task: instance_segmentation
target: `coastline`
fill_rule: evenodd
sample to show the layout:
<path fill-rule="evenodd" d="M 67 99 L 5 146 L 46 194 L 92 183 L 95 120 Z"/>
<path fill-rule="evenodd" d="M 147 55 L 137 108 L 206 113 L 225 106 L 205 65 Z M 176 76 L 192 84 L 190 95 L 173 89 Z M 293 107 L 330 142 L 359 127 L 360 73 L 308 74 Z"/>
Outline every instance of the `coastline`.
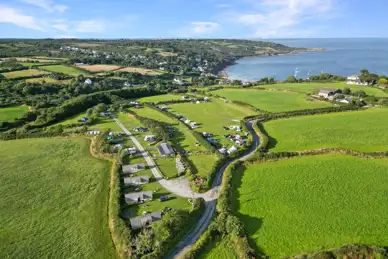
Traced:
<path fill-rule="evenodd" d="M 219 79 L 220 78 L 224 80 L 240 80 L 244 82 L 253 82 L 252 80 L 244 79 L 245 78 L 232 77 L 227 73 L 226 69 L 231 66 L 237 64 L 237 61 L 246 58 L 269 57 L 267 56 L 279 56 L 296 55 L 307 52 L 322 52 L 327 50 L 323 48 L 306 48 L 302 49 L 298 49 L 287 52 L 281 53 L 267 53 L 262 55 L 248 56 L 241 57 L 237 59 L 233 63 L 226 66 L 222 68 L 222 70 L 218 72 Z"/>

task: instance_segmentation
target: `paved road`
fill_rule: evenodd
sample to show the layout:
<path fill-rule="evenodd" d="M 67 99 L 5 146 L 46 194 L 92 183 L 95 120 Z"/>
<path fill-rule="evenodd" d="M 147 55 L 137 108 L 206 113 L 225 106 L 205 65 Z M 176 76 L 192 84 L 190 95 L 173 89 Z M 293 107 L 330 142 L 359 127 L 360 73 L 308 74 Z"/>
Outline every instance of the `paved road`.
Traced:
<path fill-rule="evenodd" d="M 193 230 L 177 245 L 175 249 L 167 258 L 183 258 L 184 254 L 190 250 L 192 246 L 196 243 L 202 234 L 206 229 L 210 223 L 213 216 L 215 212 L 216 206 L 216 199 L 212 199 L 214 200 L 206 201 L 205 209 L 204 213 Z M 222 178 L 223 174 L 228 166 L 232 163 L 238 160 L 242 161 L 248 159 L 255 151 L 259 144 L 259 138 L 252 128 L 252 126 L 255 121 L 250 121 L 247 125 L 252 134 L 254 143 L 252 147 L 245 155 L 230 162 L 224 165 L 218 172 L 214 182 L 212 189 L 208 192 L 213 192 L 213 197 L 218 197 L 218 191 L 222 182 Z"/>
<path fill-rule="evenodd" d="M 205 211 L 193 230 L 179 243 L 171 254 L 166 258 L 182 258 L 184 255 L 196 242 L 209 225 L 215 212 L 219 189 L 222 182 L 223 173 L 230 164 L 238 160 L 242 161 L 245 160 L 251 156 L 259 145 L 259 138 L 252 128 L 252 126 L 255 121 L 250 121 L 247 125 L 253 137 L 253 147 L 243 156 L 227 163 L 219 170 L 213 183 L 211 190 L 205 193 L 196 193 L 191 190 L 190 185 L 187 179 L 182 177 L 175 180 L 167 180 L 163 179 L 163 176 L 159 170 L 153 159 L 138 141 L 122 123 L 116 118 L 114 118 L 115 121 L 121 128 L 131 139 L 138 149 L 143 155 L 154 176 L 163 187 L 170 192 L 179 196 L 189 198 L 197 198 L 202 197 L 205 201 Z"/>

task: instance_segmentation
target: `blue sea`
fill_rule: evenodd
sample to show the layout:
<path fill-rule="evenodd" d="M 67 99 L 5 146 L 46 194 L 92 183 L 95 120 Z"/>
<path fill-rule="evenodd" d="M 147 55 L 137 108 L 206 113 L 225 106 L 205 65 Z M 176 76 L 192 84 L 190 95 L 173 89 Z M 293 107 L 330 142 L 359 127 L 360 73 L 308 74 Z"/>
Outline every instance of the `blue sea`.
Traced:
<path fill-rule="evenodd" d="M 316 75 L 324 72 L 336 75 L 347 76 L 355 74 L 359 74 L 359 71 L 364 68 L 368 69 L 371 73 L 375 73 L 381 75 L 388 75 L 388 38 L 368 38 L 346 39 L 285 39 L 267 40 L 292 47 L 323 48 L 326 51 L 318 52 L 305 52 L 293 55 L 249 57 L 238 60 L 237 64 L 227 67 L 225 71 L 231 79 L 236 79 L 254 81 L 264 77 L 273 77 L 277 80 L 283 80 L 289 76 L 294 75 L 297 70 L 297 78 L 306 78 L 310 75 Z"/>

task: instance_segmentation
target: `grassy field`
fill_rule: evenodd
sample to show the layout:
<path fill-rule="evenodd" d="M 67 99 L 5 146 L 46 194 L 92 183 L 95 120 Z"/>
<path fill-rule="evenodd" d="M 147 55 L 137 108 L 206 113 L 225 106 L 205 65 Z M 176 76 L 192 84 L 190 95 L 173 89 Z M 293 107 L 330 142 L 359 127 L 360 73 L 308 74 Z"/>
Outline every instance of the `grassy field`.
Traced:
<path fill-rule="evenodd" d="M 229 134 L 235 131 L 225 131 L 223 128 L 224 125 L 228 126 L 233 125 L 240 125 L 239 121 L 246 116 L 255 114 L 252 110 L 230 103 L 224 103 L 223 101 L 213 98 L 215 99 L 208 103 L 193 104 L 189 103 L 173 104 L 168 106 L 172 112 L 182 115 L 189 119 L 189 120 L 197 122 L 200 126 L 196 131 L 201 132 L 206 132 L 214 134 L 216 140 L 224 145 L 230 146 L 232 142 L 222 136 L 225 134 Z"/>
<path fill-rule="evenodd" d="M 174 129 L 173 136 L 171 140 L 174 144 L 178 152 L 183 151 L 193 152 L 200 151 L 207 151 L 204 147 L 196 145 L 196 140 L 188 129 L 177 121 L 169 117 L 158 111 L 146 107 L 139 109 L 134 109 L 132 110 L 141 116 L 146 117 L 168 123 L 174 125 Z"/>
<path fill-rule="evenodd" d="M 130 72 L 134 73 L 135 72 L 145 75 L 155 76 L 156 75 L 160 75 L 164 73 L 164 71 L 157 70 L 153 69 L 149 69 L 138 67 L 124 67 L 124 68 L 117 70 L 119 71 L 126 72 Z"/>
<path fill-rule="evenodd" d="M 353 91 L 357 91 L 362 90 L 369 95 L 372 95 L 380 97 L 387 97 L 388 93 L 387 93 L 380 89 L 375 87 L 371 87 L 354 85 L 348 85 L 344 82 L 340 82 L 338 83 L 295 83 L 297 84 L 289 83 L 284 83 L 269 85 L 264 85 L 259 87 L 264 87 L 269 89 L 284 90 L 294 91 L 298 92 L 307 93 L 313 93 L 319 91 L 320 88 L 336 88 L 340 89 L 349 88 Z"/>
<path fill-rule="evenodd" d="M 315 100 L 316 99 L 307 99 L 305 95 L 303 94 L 291 92 L 269 91 L 262 90 L 244 89 L 224 89 L 212 92 L 231 100 L 241 101 L 249 104 L 259 109 L 271 112 L 279 112 L 296 110 L 309 109 L 328 107 L 332 106 L 332 104 L 327 102 Z"/>
<path fill-rule="evenodd" d="M 16 57 L 14 58 L 0 58 L 0 60 L 4 60 L 15 59 L 20 62 L 39 61 L 37 62 L 44 63 L 50 63 L 55 61 L 56 60 L 48 59 L 39 59 L 35 57 Z"/>
<path fill-rule="evenodd" d="M 12 121 L 17 118 L 28 112 L 28 107 L 26 106 L 18 106 L 16 107 L 0 108 L 0 122 L 3 121 Z"/>
<path fill-rule="evenodd" d="M 168 94 L 164 94 L 162 95 L 158 95 L 154 96 L 144 97 L 136 100 L 139 102 L 155 102 L 166 101 L 177 100 L 181 100 L 181 96 L 180 95 Z"/>
<path fill-rule="evenodd" d="M 288 256 L 330 248 L 352 243 L 369 244 L 384 246 L 388 245 L 388 205 L 386 201 L 388 190 L 387 182 L 388 178 L 388 159 L 362 159 L 354 157 L 333 155 L 303 157 L 251 166 L 243 173 L 242 179 L 234 178 L 234 209 L 238 211 L 240 217 L 246 225 L 246 229 L 259 248 L 272 258 L 283 258 Z"/>
<path fill-rule="evenodd" d="M 78 66 L 81 68 L 87 70 L 91 72 L 105 72 L 110 71 L 117 70 L 122 67 L 120 66 L 114 65 L 99 64 L 95 65 L 86 65 Z"/>
<path fill-rule="evenodd" d="M 82 138 L 74 138 L 68 139 L 59 138 L 55 139 L 30 139 L 1 142 L 0 147 L 0 180 L 2 184 L 0 188 L 0 230 L 0 258 L 115 258 L 116 254 L 109 231 L 107 215 L 109 163 L 89 156 L 89 144 L 87 140 Z"/>
<path fill-rule="evenodd" d="M 193 155 L 188 157 L 188 159 L 192 162 L 195 167 L 196 171 L 192 172 L 198 175 L 198 176 L 207 178 L 213 166 L 219 158 L 215 155 Z"/>
<path fill-rule="evenodd" d="M 32 78 L 24 80 L 27 82 L 34 83 L 38 83 L 43 84 L 44 82 L 47 83 L 53 84 L 64 85 L 68 84 L 72 81 L 70 80 L 59 80 L 51 78 Z"/>
<path fill-rule="evenodd" d="M 41 71 L 34 69 L 26 69 L 28 70 L 23 70 L 10 72 L 2 73 L 3 76 L 8 79 L 12 79 L 22 77 L 27 77 L 31 76 L 44 75 L 49 73 L 47 72 Z"/>
<path fill-rule="evenodd" d="M 82 71 L 74 67 L 67 66 L 63 65 L 54 65 L 50 66 L 44 66 L 43 69 L 46 70 L 54 72 L 56 72 L 71 75 L 76 76 L 82 74 L 87 75 L 85 74 L 89 74 L 88 73 L 84 71 Z"/>
<path fill-rule="evenodd" d="M 223 238 L 210 242 L 205 248 L 205 249 L 198 258 L 201 259 L 220 259 L 224 258 L 231 259 L 237 259 L 238 257 L 234 249 L 234 245 L 228 237 L 223 237 Z"/>
<path fill-rule="evenodd" d="M 388 151 L 388 136 L 386 132 L 388 123 L 385 119 L 388 115 L 388 109 L 374 109 L 357 112 L 348 112 L 311 116 L 295 117 L 295 118 L 275 120 L 264 123 L 264 128 L 271 137 L 269 146 L 274 152 L 287 151 L 297 151 L 324 148 L 346 148 L 365 152 L 372 151 Z"/>
<path fill-rule="evenodd" d="M 30 62 L 32 63 L 28 62 L 19 62 L 20 65 L 21 63 L 21 65 L 30 67 L 33 66 L 43 66 L 48 64 L 52 64 L 47 62 L 43 63 L 45 62 L 36 63 Z M 55 63 L 54 61 L 51 63 Z"/>

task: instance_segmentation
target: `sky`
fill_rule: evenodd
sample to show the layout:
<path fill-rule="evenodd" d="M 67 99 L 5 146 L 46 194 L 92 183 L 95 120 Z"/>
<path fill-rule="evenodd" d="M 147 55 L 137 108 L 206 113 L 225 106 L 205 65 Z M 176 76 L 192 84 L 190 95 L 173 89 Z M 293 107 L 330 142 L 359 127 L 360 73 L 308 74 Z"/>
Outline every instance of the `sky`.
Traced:
<path fill-rule="evenodd" d="M 0 38 L 157 38 L 242 38 L 246 39 L 271 38 L 300 38 L 387 37 L 388 25 L 385 18 L 388 7 L 388 0 L 208 0 L 0 0 Z"/>

